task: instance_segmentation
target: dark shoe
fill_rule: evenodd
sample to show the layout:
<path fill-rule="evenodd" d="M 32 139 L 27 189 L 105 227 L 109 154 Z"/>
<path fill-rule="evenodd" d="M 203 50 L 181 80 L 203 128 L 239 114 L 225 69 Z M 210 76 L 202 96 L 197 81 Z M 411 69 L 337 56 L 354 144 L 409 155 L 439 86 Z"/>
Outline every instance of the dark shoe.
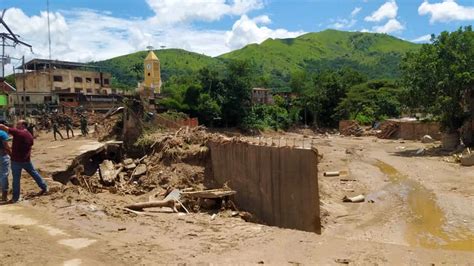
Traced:
<path fill-rule="evenodd" d="M 17 203 L 21 201 L 21 199 L 18 199 L 14 200 L 16 199 L 12 199 L 8 201 L 8 204 L 13 204 Z"/>
<path fill-rule="evenodd" d="M 7 197 L 8 193 L 9 192 L 2 192 L 2 194 L 1 201 L 7 202 L 6 201 L 9 199 Z"/>
<path fill-rule="evenodd" d="M 36 194 L 36 196 L 47 195 L 49 192 L 49 188 L 48 187 L 44 190 L 42 190 Z"/>

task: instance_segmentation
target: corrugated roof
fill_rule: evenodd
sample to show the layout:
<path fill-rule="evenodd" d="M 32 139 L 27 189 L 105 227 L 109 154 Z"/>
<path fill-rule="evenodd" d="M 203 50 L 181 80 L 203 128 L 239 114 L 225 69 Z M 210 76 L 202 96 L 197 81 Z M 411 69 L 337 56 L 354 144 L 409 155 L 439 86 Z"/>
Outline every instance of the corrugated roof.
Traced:
<path fill-rule="evenodd" d="M 0 83 L 0 90 L 4 92 L 14 92 L 17 90 L 14 87 L 7 82 L 5 81 L 1 82 Z"/>

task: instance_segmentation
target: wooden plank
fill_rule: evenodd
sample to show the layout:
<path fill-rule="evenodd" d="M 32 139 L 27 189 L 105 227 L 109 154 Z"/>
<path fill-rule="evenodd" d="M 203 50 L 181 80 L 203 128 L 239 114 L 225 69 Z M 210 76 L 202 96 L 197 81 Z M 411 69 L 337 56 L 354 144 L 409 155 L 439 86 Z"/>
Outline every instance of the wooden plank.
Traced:
<path fill-rule="evenodd" d="M 181 194 L 182 196 L 186 196 L 198 198 L 209 198 L 207 199 L 222 198 L 228 196 L 234 195 L 238 192 L 231 190 L 226 190 L 217 189 L 213 190 L 209 190 L 190 192 L 182 192 Z"/>

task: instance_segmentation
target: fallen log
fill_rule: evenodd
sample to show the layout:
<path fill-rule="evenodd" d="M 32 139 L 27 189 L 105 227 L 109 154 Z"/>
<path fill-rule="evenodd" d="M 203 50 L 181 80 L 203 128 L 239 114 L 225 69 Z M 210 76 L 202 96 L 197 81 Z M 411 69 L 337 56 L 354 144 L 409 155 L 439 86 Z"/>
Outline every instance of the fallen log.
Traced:
<path fill-rule="evenodd" d="M 146 208 L 166 207 L 167 207 L 171 208 L 174 212 L 178 212 L 175 205 L 176 205 L 176 201 L 173 199 L 168 199 L 170 200 L 156 201 L 142 202 L 129 205 L 128 205 L 123 208 L 131 209 L 129 210 L 141 211 Z"/>
<path fill-rule="evenodd" d="M 209 199 L 222 198 L 234 195 L 238 192 L 231 190 L 213 189 L 215 190 L 192 191 L 194 192 L 182 192 L 181 195 L 196 198 L 205 198 Z"/>

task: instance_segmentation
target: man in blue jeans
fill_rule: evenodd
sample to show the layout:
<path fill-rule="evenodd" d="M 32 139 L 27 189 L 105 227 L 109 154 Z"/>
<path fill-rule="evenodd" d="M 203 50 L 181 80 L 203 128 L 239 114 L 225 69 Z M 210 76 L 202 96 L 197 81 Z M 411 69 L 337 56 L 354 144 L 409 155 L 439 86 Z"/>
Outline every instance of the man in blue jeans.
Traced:
<path fill-rule="evenodd" d="M 7 133 L 5 131 L 1 130 L 0 131 L 0 179 L 1 197 L 1 201 L 7 201 L 7 198 L 9 186 L 8 179 L 10 164 L 10 159 L 9 154 L 10 156 L 11 152 L 8 142 L 9 137 Z M 5 124 L 5 121 L 0 121 L 0 124 Z"/>
<path fill-rule="evenodd" d="M 28 131 L 27 128 L 28 124 L 25 120 L 21 120 L 16 123 L 16 128 L 10 128 L 4 125 L 0 124 L 0 129 L 7 132 L 14 137 L 13 138 L 11 157 L 11 167 L 13 179 L 13 196 L 11 200 L 12 204 L 20 200 L 20 180 L 22 171 L 24 168 L 42 190 L 37 194 L 40 195 L 48 192 L 48 187 L 44 180 L 34 167 L 30 159 L 31 151 L 34 142 L 33 137 Z"/>

